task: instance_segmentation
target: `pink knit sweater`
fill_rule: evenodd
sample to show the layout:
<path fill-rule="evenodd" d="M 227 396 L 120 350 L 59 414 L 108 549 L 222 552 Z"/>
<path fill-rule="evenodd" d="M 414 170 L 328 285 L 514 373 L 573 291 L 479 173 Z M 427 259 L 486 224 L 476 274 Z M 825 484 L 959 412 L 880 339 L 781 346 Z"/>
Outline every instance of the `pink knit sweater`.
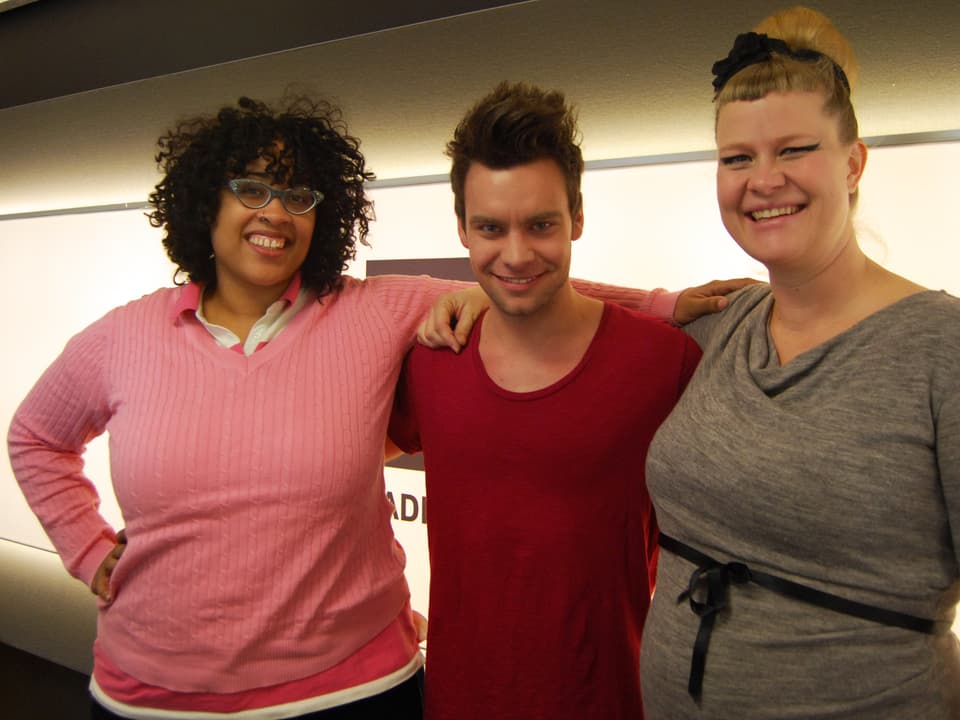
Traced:
<path fill-rule="evenodd" d="M 219 347 L 193 315 L 174 312 L 179 289 L 163 289 L 111 312 L 72 339 L 17 410 L 8 437 L 12 466 L 24 492 L 71 574 L 88 583 L 112 545 L 114 533 L 97 511 L 98 496 L 83 472 L 82 452 L 88 439 L 109 430 L 112 479 L 130 542 L 113 575 L 114 603 L 101 608 L 98 627 L 99 646 L 119 668 L 144 682 L 182 692 L 235 692 L 316 674 L 349 656 L 394 620 L 408 599 L 403 553 L 393 537 L 383 479 L 382 450 L 396 379 L 418 323 L 433 299 L 456 284 L 432 279 L 384 276 L 363 281 L 347 278 L 342 290 L 304 308 L 278 337 L 250 357 Z M 606 296 L 646 310 L 656 300 L 659 314 L 672 312 L 673 296 L 606 292 Z"/>

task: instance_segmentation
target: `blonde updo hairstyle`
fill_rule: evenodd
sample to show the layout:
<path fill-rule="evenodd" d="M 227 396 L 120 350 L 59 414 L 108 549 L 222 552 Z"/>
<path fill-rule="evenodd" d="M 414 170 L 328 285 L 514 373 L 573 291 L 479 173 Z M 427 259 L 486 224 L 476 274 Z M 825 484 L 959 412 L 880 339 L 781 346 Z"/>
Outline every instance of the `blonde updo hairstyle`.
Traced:
<path fill-rule="evenodd" d="M 714 98 L 716 117 L 723 106 L 731 102 L 759 100 L 771 92 L 806 91 L 821 91 L 825 98 L 824 111 L 837 117 L 840 141 L 850 144 L 859 138 L 858 124 L 851 100 L 851 94 L 858 76 L 859 66 L 851 45 L 823 13 L 805 7 L 797 6 L 767 17 L 754 28 L 754 32 L 784 41 L 792 51 L 813 50 L 823 56 L 813 61 L 797 59 L 784 54 L 772 53 L 771 59 L 746 66 L 730 78 L 716 93 Z M 849 86 L 845 85 L 836 71 L 834 63 L 840 67 L 846 76 Z"/>

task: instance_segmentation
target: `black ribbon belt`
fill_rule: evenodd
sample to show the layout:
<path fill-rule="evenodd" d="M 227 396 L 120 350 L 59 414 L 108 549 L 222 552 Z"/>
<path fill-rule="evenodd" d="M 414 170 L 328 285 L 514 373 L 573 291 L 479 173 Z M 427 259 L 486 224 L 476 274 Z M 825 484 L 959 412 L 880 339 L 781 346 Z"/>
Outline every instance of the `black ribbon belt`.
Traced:
<path fill-rule="evenodd" d="M 722 563 L 675 539 L 660 533 L 659 540 L 660 546 L 697 566 L 692 574 L 687 588 L 677 599 L 678 603 L 688 600 L 692 611 L 701 619 L 694 645 L 687 691 L 696 701 L 700 701 L 707 651 L 717 614 L 727 606 L 730 584 L 742 585 L 750 582 L 788 597 L 838 612 L 887 625 L 929 634 L 933 634 L 942 623 L 853 601 L 750 568 L 746 564 L 738 562 Z M 697 601 L 694 594 L 703 587 L 707 589 L 705 601 Z"/>

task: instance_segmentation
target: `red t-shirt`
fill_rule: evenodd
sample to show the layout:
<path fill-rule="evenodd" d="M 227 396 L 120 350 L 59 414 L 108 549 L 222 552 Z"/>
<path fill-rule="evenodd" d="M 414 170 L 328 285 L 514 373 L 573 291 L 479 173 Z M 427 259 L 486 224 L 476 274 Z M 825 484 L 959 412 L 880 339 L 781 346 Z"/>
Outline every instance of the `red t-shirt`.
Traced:
<path fill-rule="evenodd" d="M 657 528 L 644 477 L 645 454 L 655 432 L 679 398 L 700 357 L 700 349 L 685 334 L 658 320 L 608 304 L 596 334 L 578 367 L 553 385 L 531 393 L 514 393 L 498 387 L 485 372 L 477 348 L 482 327 L 475 328 L 469 346 L 459 355 L 416 347 L 407 358 L 390 427 L 390 436 L 404 451 L 424 450 L 431 570 L 425 716 L 426 720 L 635 719 L 642 717 L 639 675 L 639 641 L 654 582 Z"/>

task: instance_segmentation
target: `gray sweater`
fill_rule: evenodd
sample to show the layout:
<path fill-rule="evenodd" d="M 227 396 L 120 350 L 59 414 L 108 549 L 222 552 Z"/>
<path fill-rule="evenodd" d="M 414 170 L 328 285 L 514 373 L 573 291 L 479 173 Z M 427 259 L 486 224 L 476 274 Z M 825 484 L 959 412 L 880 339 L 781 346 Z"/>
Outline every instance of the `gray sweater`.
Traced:
<path fill-rule="evenodd" d="M 647 476 L 661 531 L 721 561 L 738 560 L 756 569 L 859 602 L 944 622 L 935 636 L 887 626 L 787 598 L 751 583 L 731 587 L 728 607 L 719 613 L 707 655 L 700 706 L 686 693 L 691 657 L 699 620 L 686 602 L 676 602 L 696 566 L 661 549 L 655 597 L 643 636 L 641 673 L 647 720 L 682 718 L 893 718 L 960 719 L 960 644 L 949 630 L 960 589 L 960 301 L 944 293 L 924 292 L 901 300 L 781 367 L 766 328 L 773 297 L 765 284 L 740 291 L 724 313 L 696 321 L 688 330 L 704 349 L 704 358 L 679 404 L 660 429 L 648 454 Z"/>

